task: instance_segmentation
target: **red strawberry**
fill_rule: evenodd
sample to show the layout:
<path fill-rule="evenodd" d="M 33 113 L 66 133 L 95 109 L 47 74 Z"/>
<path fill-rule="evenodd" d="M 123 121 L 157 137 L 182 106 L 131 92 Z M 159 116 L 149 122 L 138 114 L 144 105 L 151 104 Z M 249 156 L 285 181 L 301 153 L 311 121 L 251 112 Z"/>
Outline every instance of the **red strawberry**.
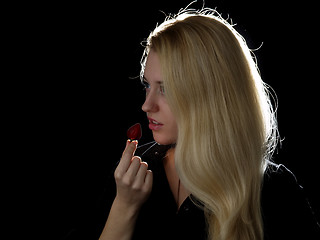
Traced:
<path fill-rule="evenodd" d="M 137 123 L 135 124 L 128 129 L 127 133 L 127 137 L 131 140 L 138 140 L 140 139 L 142 135 L 142 131 L 140 123 Z"/>

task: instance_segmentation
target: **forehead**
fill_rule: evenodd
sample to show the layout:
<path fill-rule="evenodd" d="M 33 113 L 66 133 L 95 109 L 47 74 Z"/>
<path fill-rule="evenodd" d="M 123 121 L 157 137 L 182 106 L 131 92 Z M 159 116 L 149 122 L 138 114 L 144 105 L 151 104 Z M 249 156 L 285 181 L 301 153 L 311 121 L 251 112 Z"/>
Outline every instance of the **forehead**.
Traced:
<path fill-rule="evenodd" d="M 154 50 L 151 49 L 149 53 L 147 58 L 146 65 L 144 73 L 144 77 L 149 81 L 155 81 L 157 82 L 162 81 L 162 75 L 161 66 L 159 58 L 157 54 Z"/>

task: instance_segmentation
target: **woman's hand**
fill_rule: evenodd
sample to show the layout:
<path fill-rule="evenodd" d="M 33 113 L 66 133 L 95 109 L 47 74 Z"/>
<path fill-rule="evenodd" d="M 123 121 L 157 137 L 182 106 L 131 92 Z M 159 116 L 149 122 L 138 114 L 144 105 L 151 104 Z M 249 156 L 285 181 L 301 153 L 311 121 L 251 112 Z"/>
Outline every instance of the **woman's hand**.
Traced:
<path fill-rule="evenodd" d="M 130 240 L 134 231 L 135 223 L 139 213 L 140 208 L 147 199 L 151 192 L 153 180 L 153 173 L 149 170 L 146 162 L 142 162 L 140 158 L 135 156 L 134 155 L 138 142 L 128 140 L 126 146 L 119 164 L 115 171 L 114 175 L 117 187 L 117 194 L 112 206 L 105 226 L 99 240 Z"/>
<path fill-rule="evenodd" d="M 141 206 L 147 199 L 151 193 L 153 180 L 153 176 L 152 172 L 148 169 L 148 165 L 146 162 L 142 162 L 140 157 L 134 156 L 135 151 L 137 147 L 138 142 L 128 140 L 126 146 L 119 164 L 115 171 L 114 176 L 116 181 L 117 189 L 117 193 L 115 201 L 122 204 L 126 208 L 131 209 L 138 210 Z"/>

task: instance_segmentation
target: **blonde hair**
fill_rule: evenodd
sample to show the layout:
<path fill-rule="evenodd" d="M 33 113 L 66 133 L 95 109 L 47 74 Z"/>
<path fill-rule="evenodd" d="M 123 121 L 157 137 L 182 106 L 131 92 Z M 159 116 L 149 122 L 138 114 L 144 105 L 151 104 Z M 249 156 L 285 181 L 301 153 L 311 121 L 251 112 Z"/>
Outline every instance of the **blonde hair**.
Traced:
<path fill-rule="evenodd" d="M 208 239 L 213 240 L 239 239 L 244 240 L 263 239 L 263 225 L 260 207 L 260 200 L 262 180 L 271 155 L 276 145 L 277 133 L 277 128 L 275 116 L 266 87 L 260 76 L 257 66 L 245 41 L 230 24 L 219 16 L 215 11 L 204 9 L 200 11 L 183 11 L 176 15 L 169 17 L 150 34 L 142 61 L 142 76 L 147 56 L 151 48 L 158 54 L 161 63 L 165 92 L 168 103 L 177 120 L 178 128 L 178 137 L 176 145 L 175 158 L 176 167 L 180 178 L 185 187 L 191 192 L 194 201 L 204 208 L 208 229 Z"/>

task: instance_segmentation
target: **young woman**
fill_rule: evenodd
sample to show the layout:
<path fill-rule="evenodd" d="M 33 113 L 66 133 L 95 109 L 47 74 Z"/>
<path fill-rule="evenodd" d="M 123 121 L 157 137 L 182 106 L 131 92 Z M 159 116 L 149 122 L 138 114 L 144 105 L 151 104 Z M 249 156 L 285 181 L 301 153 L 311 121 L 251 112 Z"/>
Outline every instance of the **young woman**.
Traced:
<path fill-rule="evenodd" d="M 259 74 L 256 64 L 244 40 L 232 26 L 212 11 L 204 10 L 198 12 L 185 11 L 167 19 L 150 34 L 142 61 L 141 78 L 146 90 L 146 99 L 141 109 L 146 112 L 155 142 L 137 148 L 137 141 L 128 141 L 119 164 L 114 173 L 116 193 L 105 225 L 99 240 L 152 239 L 203 239 L 215 240 L 238 239 L 244 240 L 265 239 L 311 239 L 316 230 L 310 211 L 293 174 L 282 165 L 272 164 L 270 159 L 277 142 L 277 125 L 267 89 Z"/>

